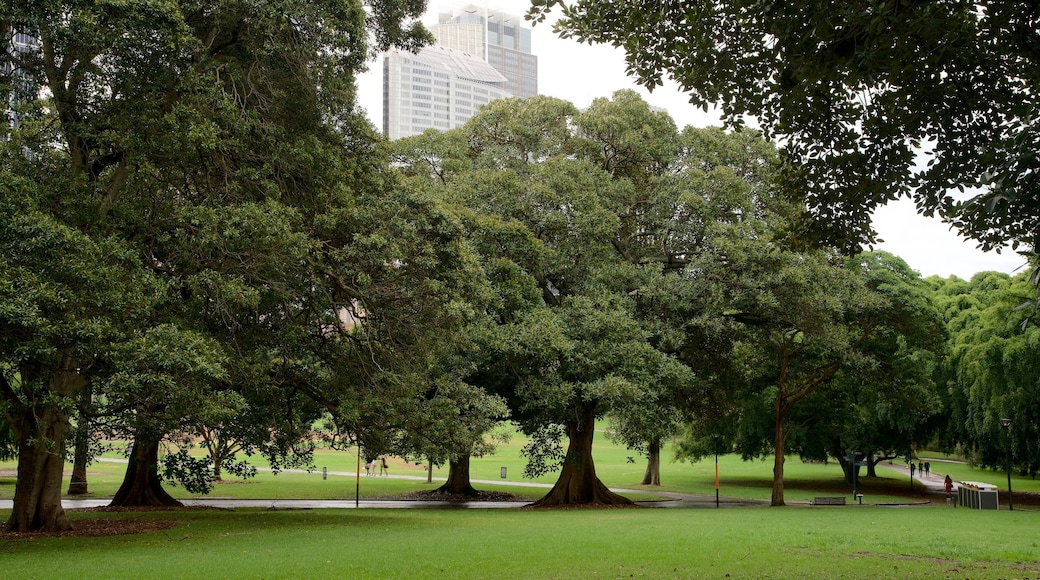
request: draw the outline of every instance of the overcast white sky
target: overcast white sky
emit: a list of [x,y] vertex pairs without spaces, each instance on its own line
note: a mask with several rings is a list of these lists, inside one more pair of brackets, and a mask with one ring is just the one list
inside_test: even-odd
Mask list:
[[[704,112],[692,106],[674,84],[666,84],[650,93],[637,85],[625,75],[624,56],[621,50],[601,45],[590,46],[556,38],[547,22],[533,27],[532,50],[539,58],[539,94],[562,98],[582,108],[598,97],[608,97],[616,90],[626,88],[638,91],[649,104],[666,109],[680,128],[686,125],[704,126],[721,124],[715,115]],[[1009,249],[1002,254],[980,252],[974,243],[958,236],[939,220],[916,215],[912,202],[904,200],[879,209],[874,216],[874,224],[883,242],[878,248],[900,256],[913,268],[923,275],[958,276],[968,280],[975,272],[991,270],[1012,273],[1023,266],[1024,260]],[[366,109],[373,124],[378,128],[382,128],[382,74],[380,61],[370,64],[372,70],[359,77],[359,94],[361,106]],[[490,8],[522,16],[530,2],[526,0],[491,2]],[[431,0],[424,22],[428,24],[436,23],[438,11],[452,9],[452,3]]]

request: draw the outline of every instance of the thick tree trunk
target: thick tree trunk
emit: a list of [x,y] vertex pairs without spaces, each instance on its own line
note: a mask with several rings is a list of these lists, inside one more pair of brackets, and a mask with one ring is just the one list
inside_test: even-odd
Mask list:
[[776,417],[774,441],[774,456],[773,479],[771,501],[771,506],[784,506],[784,471],[786,432],[785,431],[785,414],[780,404],[777,404],[776,411]]
[[632,501],[611,491],[597,478],[592,453],[592,446],[594,435],[595,403],[586,405],[580,421],[569,422],[565,425],[569,441],[567,452],[559,479],[547,495],[532,504],[535,507],[552,507],[564,505],[633,505]]
[[645,485],[660,486],[660,460],[661,440],[658,438],[648,444],[648,460],[645,474],[641,484]]
[[472,487],[470,479],[470,455],[466,454],[454,460],[449,460],[449,473],[446,483],[435,490],[437,493],[450,494],[459,494],[469,496],[476,496],[480,493]]
[[158,449],[159,445],[157,441],[149,441],[135,440],[124,479],[109,506],[179,506],[184,505],[167,493],[162,487],[158,472]]
[[[14,532],[43,531],[58,531],[72,529],[61,504],[61,487],[64,463],[63,457],[50,448],[47,443],[31,435],[26,436],[21,428],[13,427],[18,449],[18,465],[13,508],[7,523],[7,530]],[[52,440],[56,438],[64,439],[63,429],[53,424],[46,431],[37,435]]]
[[[18,452],[17,476],[12,510],[6,526],[8,531],[17,532],[40,531],[58,531],[72,529],[61,504],[61,488],[64,463],[65,441],[70,428],[69,415],[63,406],[44,401],[47,397],[40,397],[27,403],[8,401],[7,418]],[[79,374],[69,371],[59,371],[49,383],[45,393],[67,400],[87,384]],[[3,389],[6,394],[14,392],[4,377]]]

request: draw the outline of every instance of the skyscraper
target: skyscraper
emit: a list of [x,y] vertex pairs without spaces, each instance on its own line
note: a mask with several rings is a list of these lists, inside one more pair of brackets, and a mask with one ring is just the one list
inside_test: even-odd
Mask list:
[[531,53],[531,29],[520,25],[522,18],[497,11],[489,11],[483,6],[469,5],[451,12],[440,13],[438,24],[429,27],[438,43],[412,55],[398,50],[388,52],[384,59],[383,92],[383,131],[391,140],[420,133],[428,129],[446,130],[462,125],[472,117],[481,105],[493,99],[513,96],[528,97],[537,95],[537,57]]
[[462,125],[472,117],[480,106],[494,99],[514,96],[504,88],[508,79],[483,60],[461,51],[435,45],[423,48],[419,53],[413,54],[398,50],[391,51],[384,57],[384,133],[390,140],[419,134],[428,129],[447,130]]
[[[4,43],[2,56],[0,56],[0,82],[5,90],[1,93],[6,97],[1,114],[7,115],[8,127],[14,127],[18,125],[19,119],[17,108],[18,104],[31,101],[37,98],[38,87],[32,78],[20,66],[21,60],[39,48],[39,43],[35,37],[18,31],[12,31],[10,37],[0,40]],[[9,135],[4,133],[0,138],[6,139]]]
[[537,76],[537,56],[531,53],[531,28],[521,25],[523,21],[521,16],[507,14],[501,11],[489,10],[484,6],[471,4],[454,11],[440,13],[438,24],[429,27],[440,45],[480,56],[509,79],[506,87],[514,96],[528,97],[538,95]]

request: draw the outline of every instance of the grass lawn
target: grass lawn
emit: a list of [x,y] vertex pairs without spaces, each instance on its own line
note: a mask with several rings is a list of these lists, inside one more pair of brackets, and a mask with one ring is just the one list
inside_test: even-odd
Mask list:
[[[827,508],[806,507],[721,509],[503,510],[198,510],[115,513],[71,510],[71,521],[101,518],[136,518],[168,520],[175,526],[165,531],[109,537],[0,537],[0,578],[136,578],[144,576],[194,578],[233,575],[240,578],[354,577],[393,578],[470,577],[549,578],[630,577],[657,578],[791,578],[824,577],[875,578],[933,577],[982,578],[1040,578],[1040,513],[1030,506],[1012,512],[926,507],[882,507],[868,505]],[[319,450],[314,473],[261,473],[253,480],[218,485],[211,496],[243,498],[354,498],[355,476],[334,475],[356,469],[357,456],[349,451]],[[803,463],[795,456],[786,461],[786,494],[789,501],[852,493],[836,464]],[[496,455],[474,460],[472,474],[481,489],[504,489],[537,499],[545,489],[522,487],[521,438],[515,438]],[[768,499],[770,491],[772,460],[745,462],[734,456],[719,457],[722,496]],[[598,436],[595,456],[598,474],[609,486],[637,489],[646,461]],[[668,450],[661,470],[664,490],[714,495],[714,459],[692,464],[671,462]],[[908,478],[881,466],[878,479],[860,482],[868,503],[908,503]],[[362,498],[392,497],[431,487],[424,479],[361,477]],[[125,463],[99,462],[90,466],[90,487],[95,497],[111,496],[122,479]],[[1001,485],[1005,474],[932,460],[932,472]],[[423,466],[391,457],[391,474],[425,477]],[[0,476],[0,499],[13,497],[14,478]],[[1037,491],[1040,485],[1028,478],[1015,478],[1015,491]],[[182,488],[170,487],[176,497],[189,497]],[[0,469],[9,473],[15,463],[5,462]],[[632,499],[653,498],[649,490]],[[538,480],[551,485],[556,474]],[[322,466],[333,474],[323,480]],[[499,478],[503,466],[509,477]]]
[[[214,489],[210,496],[250,499],[345,499],[355,497],[355,476],[334,475],[322,480],[322,467],[333,473],[354,473],[357,468],[357,452],[320,449],[315,454],[315,471],[308,473],[283,472],[276,475],[261,467],[257,478],[243,481],[231,478]],[[637,500],[661,498],[660,491],[714,495],[714,457],[691,464],[673,462],[670,445],[662,453],[662,487],[641,489],[638,484],[645,469],[645,459],[635,452],[614,444],[601,432],[596,437],[594,456],[599,477],[610,487],[636,489],[642,493],[625,495]],[[555,482],[556,472],[530,481],[523,477],[524,460],[519,451],[527,440],[518,433],[494,455],[473,459],[471,467],[471,478],[495,483],[476,483],[476,488],[511,492],[533,500],[544,495],[546,489],[520,486],[533,481],[548,486]],[[785,464],[785,496],[788,501],[806,501],[817,495],[851,495],[851,487],[844,482],[840,468],[836,463],[804,463],[792,455]],[[772,459],[745,461],[730,454],[720,457],[720,494],[729,497],[768,500],[771,492]],[[916,494],[910,494],[908,476],[888,469],[883,462],[879,466],[877,479],[861,478],[858,490],[865,494],[864,504],[886,504],[925,500],[915,485]],[[412,491],[431,489],[447,476],[447,467],[434,467],[434,486],[421,479],[407,480],[377,477],[361,477],[361,498],[366,499],[397,497]],[[963,464],[944,461],[938,455],[931,457],[933,474],[950,473],[955,481],[983,481],[999,486],[1001,499],[1005,498],[1006,478],[1003,472],[977,469]],[[92,497],[111,497],[122,481],[125,464],[102,461],[90,465],[88,479]],[[390,474],[426,478],[425,466],[390,457]],[[13,462],[0,462],[0,490],[0,499],[10,499],[14,493]],[[1040,482],[1016,475],[1012,481],[1015,492],[1040,492]],[[193,497],[180,487],[167,488],[177,498]],[[121,459],[120,453],[108,453],[108,459]],[[500,478],[502,468],[506,469],[507,479]]]
[[72,519],[105,517],[173,519],[174,529],[137,535],[90,538],[0,538],[0,567],[4,578],[191,578],[232,576],[239,578],[591,578],[596,577],[685,578],[805,578],[809,577],[892,578],[918,577],[1017,578],[1040,576],[1040,544],[1036,535],[1039,513],[936,508],[844,507],[840,508],[646,509],[541,511],[531,510],[200,510],[168,512],[109,513],[76,512]]

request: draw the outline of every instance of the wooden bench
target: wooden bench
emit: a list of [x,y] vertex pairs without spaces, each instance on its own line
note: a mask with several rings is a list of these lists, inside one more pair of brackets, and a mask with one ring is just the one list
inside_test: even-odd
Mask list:
[[835,506],[842,506],[846,505],[846,499],[843,495],[838,497],[816,497],[812,500],[811,505],[818,506],[824,505]]

